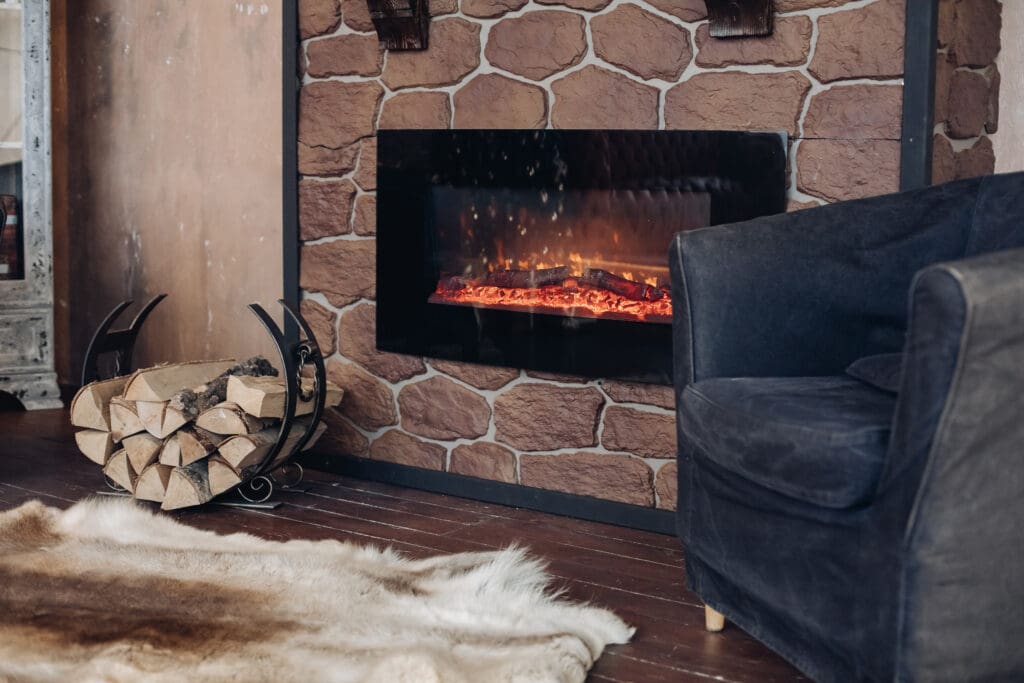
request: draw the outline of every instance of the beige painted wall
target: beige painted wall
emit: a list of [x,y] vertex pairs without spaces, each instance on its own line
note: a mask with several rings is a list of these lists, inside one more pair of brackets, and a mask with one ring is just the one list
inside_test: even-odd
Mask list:
[[170,295],[151,317],[137,347],[137,365],[176,360],[274,353],[246,304],[258,299],[270,310],[281,293],[281,3],[226,0],[67,0],[54,31],[64,55],[66,102],[54,104],[59,116],[55,136],[64,136],[66,160],[56,160],[66,177],[58,178],[57,235],[66,250],[66,281],[57,285],[58,318],[64,317],[65,339],[58,339],[62,380],[75,379],[92,329],[116,302],[129,297],[141,302],[162,290]]
[[997,172],[1024,170],[1024,0],[1004,0],[1002,10],[1001,48],[997,63],[1001,76],[1000,107],[1000,119],[998,132],[993,136]]

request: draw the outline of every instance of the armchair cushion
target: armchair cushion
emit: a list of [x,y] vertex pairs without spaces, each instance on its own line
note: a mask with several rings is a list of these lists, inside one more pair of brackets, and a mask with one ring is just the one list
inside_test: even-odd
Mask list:
[[722,468],[770,490],[812,504],[843,510],[871,499],[884,465],[896,397],[848,377],[823,377],[755,378],[714,378],[691,384],[683,391],[678,413],[682,431],[698,453]]
[[900,383],[903,360],[903,353],[889,353],[866,356],[855,361],[846,368],[846,374],[878,389],[892,393],[898,393]]

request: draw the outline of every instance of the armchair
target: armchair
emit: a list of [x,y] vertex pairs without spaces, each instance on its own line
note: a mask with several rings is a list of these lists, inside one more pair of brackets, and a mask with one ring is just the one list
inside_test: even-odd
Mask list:
[[[961,181],[918,190],[680,233],[671,246],[679,474],[678,532],[686,549],[688,582],[704,603],[771,647],[816,681],[1024,679],[1024,173]],[[896,363],[897,391],[884,390],[844,372],[855,360],[887,353],[880,363]]]

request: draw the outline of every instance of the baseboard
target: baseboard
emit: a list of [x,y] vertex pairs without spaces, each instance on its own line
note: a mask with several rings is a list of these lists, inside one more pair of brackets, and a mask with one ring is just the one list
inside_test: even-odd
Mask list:
[[675,535],[675,512],[655,509],[555,491],[499,482],[456,474],[367,459],[311,452],[303,455],[300,460],[305,467],[356,478],[375,481],[502,505],[527,509],[669,535]]

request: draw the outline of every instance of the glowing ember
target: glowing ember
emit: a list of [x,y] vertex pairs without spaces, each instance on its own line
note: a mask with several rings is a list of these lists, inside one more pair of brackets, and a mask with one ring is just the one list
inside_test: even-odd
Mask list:
[[[671,302],[668,289],[618,279],[619,284],[628,283],[622,291],[633,289],[629,296],[601,287],[581,283],[582,279],[594,280],[585,273],[580,277],[570,277],[557,284],[535,287],[516,287],[496,286],[455,278],[443,278],[429,299],[430,303],[438,303],[580,317],[601,318],[660,323],[671,323]],[[526,273],[529,271],[504,271],[508,273]]]

